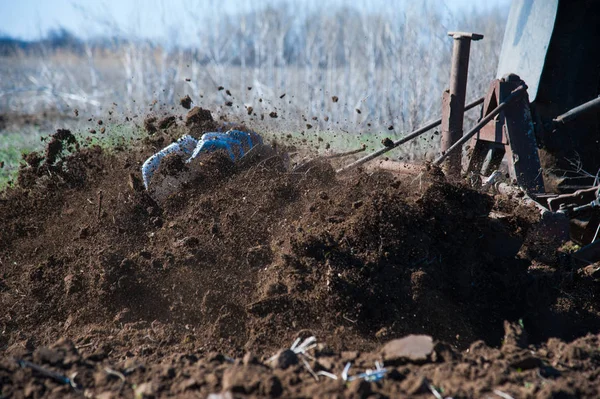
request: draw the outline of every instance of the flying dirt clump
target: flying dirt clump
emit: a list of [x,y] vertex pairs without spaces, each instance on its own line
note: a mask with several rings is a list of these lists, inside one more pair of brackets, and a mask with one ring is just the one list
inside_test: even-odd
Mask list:
[[75,137],[69,130],[63,129],[58,129],[55,134],[51,135],[45,151],[45,162],[50,165],[55,163],[59,155],[62,151],[66,149],[73,150],[73,146],[77,146],[77,141]]
[[176,117],[172,115],[168,115],[158,121],[158,128],[161,129],[167,129],[172,126],[176,124]]
[[192,100],[190,96],[188,95],[185,96],[180,99],[180,104],[183,108],[188,109],[190,109],[191,108]]
[[38,152],[32,152],[22,156],[26,163],[21,168],[17,180],[21,186],[26,187],[33,183],[40,176],[55,173],[64,177],[66,181],[73,177],[74,170],[69,171],[65,169],[64,161],[68,154],[79,149],[79,144],[74,135],[68,130],[59,128],[56,132],[47,138],[48,142],[43,155]]
[[154,116],[149,116],[145,118],[144,123],[144,128],[149,134],[153,134],[157,132],[158,130],[155,124],[157,120],[158,119]]
[[190,126],[202,124],[203,122],[214,121],[210,111],[199,107],[195,107],[187,113],[186,120],[186,126]]
[[189,132],[193,137],[198,138],[205,132],[214,132],[223,130],[223,124],[214,120],[210,111],[196,106],[191,109],[187,114],[185,120],[185,125],[189,128]]

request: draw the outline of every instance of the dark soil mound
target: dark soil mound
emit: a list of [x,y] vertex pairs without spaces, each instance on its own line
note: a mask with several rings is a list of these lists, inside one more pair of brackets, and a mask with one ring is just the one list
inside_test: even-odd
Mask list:
[[[475,355],[457,353],[479,339],[495,347],[506,341],[504,320],[525,325],[530,343],[537,344],[551,336],[572,339],[599,330],[598,305],[592,297],[599,290],[593,274],[576,274],[568,261],[546,266],[518,252],[531,227],[530,216],[509,199],[491,197],[462,186],[443,182],[443,176],[401,177],[381,172],[336,177],[330,164],[321,162],[290,172],[282,155],[239,169],[218,152],[192,168],[197,172],[180,190],[158,203],[139,187],[139,166],[147,156],[177,138],[181,129],[158,130],[131,149],[109,154],[98,147],[62,152],[63,146],[76,144],[66,132],[55,134],[42,161],[29,163],[21,172],[18,186],[4,191],[0,198],[0,309],[0,347],[9,354],[19,354],[39,364],[47,356],[31,350],[66,337],[74,341],[57,344],[62,360],[52,363],[73,372],[85,362],[120,361],[132,357],[155,363],[165,356],[182,386],[171,391],[176,394],[200,385],[206,395],[236,382],[225,382],[223,357],[203,358],[201,367],[215,367],[216,376],[192,376],[188,368],[199,362],[180,353],[217,351],[240,357],[248,351],[267,355],[290,345],[296,336],[316,335],[325,344],[321,353],[341,363],[346,355],[334,355],[334,351],[374,350],[387,340],[409,334],[427,334],[450,345],[444,355],[471,365]],[[275,396],[281,394],[312,396],[322,391],[294,390],[287,378],[255,365],[257,386],[238,388],[246,393]],[[219,128],[210,115],[197,108],[188,122],[192,135]],[[102,382],[89,369],[83,378],[88,385],[109,387],[120,382],[104,374]],[[135,384],[139,384],[153,373],[173,373],[159,365],[137,372],[132,363]],[[163,165],[166,175],[186,168],[176,156]],[[437,385],[444,379],[442,371],[424,373]],[[18,366],[0,364],[0,380],[10,373]],[[411,369],[396,371],[397,382],[408,379]],[[409,386],[398,392],[384,384],[386,396],[412,390]],[[322,368],[340,373],[343,363]],[[89,345],[94,351],[82,357],[80,349]],[[14,381],[25,381],[28,374],[21,370]],[[484,359],[499,357],[488,347]],[[331,392],[338,392],[344,386],[334,385]],[[483,392],[481,387],[468,392]]]

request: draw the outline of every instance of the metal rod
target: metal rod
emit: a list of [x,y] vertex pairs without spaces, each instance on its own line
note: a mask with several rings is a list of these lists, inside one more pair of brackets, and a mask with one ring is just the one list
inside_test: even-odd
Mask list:
[[560,123],[565,124],[571,120],[576,118],[582,114],[589,112],[600,106],[600,97],[597,98],[576,107],[561,115],[557,117],[552,121],[555,123]]
[[462,145],[474,135],[498,114],[509,104],[518,98],[523,93],[527,90],[527,86],[524,84],[514,90],[509,96],[487,115],[473,128],[458,141],[454,144],[432,163],[438,166],[453,152],[462,147]]
[[[453,49],[451,69],[449,89],[444,95],[442,115],[443,120],[442,127],[441,147],[442,151],[446,151],[462,137],[468,73],[471,42],[473,40],[481,40],[484,36],[476,33],[458,32],[450,32],[447,34],[453,38]],[[455,153],[448,161],[447,167],[448,173],[455,174],[460,174],[461,157],[461,153]]]
[[[430,122],[400,139],[396,141],[390,146],[382,148],[352,163],[337,170],[336,173],[341,173],[355,168],[378,157],[383,154],[388,152],[397,147],[425,133],[441,124],[442,120],[441,118]],[[482,97],[465,106],[465,111],[469,110],[483,103],[484,101],[484,97]]]
[[362,152],[366,150],[366,146],[364,143],[361,148],[346,152],[341,153],[337,153],[328,155],[324,155],[323,158],[327,159],[331,159],[343,157],[356,154],[360,152]]

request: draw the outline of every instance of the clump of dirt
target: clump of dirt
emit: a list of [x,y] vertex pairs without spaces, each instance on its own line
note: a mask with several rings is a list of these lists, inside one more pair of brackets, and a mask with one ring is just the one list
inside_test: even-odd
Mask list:
[[161,174],[165,176],[172,176],[177,175],[187,170],[184,157],[179,154],[169,154],[162,159],[159,167],[155,173],[159,175]]
[[[45,186],[49,184],[72,187],[82,185],[85,173],[84,169],[92,166],[86,163],[77,161],[71,162],[67,165],[67,159],[71,153],[79,150],[79,144],[74,136],[69,130],[63,129],[59,129],[47,138],[48,142],[43,155],[38,152],[32,152],[22,157],[27,165],[22,165],[17,178],[18,183],[21,188],[30,188],[35,184]],[[89,149],[83,149],[84,153],[89,151]]]
[[157,120],[156,116],[150,115],[145,118],[144,123],[144,128],[149,134],[153,134],[157,132],[157,128],[155,124]]
[[45,163],[49,165],[54,164],[61,152],[65,149],[72,151],[77,144],[77,141],[75,137],[69,130],[63,129],[58,129],[55,134],[51,135],[45,151]]
[[[600,330],[599,306],[591,300],[599,289],[594,272],[574,275],[570,262],[547,265],[521,254],[533,222],[519,215],[528,213],[513,200],[482,194],[462,185],[447,183],[440,172],[431,168],[419,178],[374,170],[337,176],[329,163],[318,159],[290,171],[286,154],[281,151],[241,167],[219,152],[186,165],[179,156],[166,156],[157,173],[169,177],[188,176],[174,190],[160,198],[139,188],[139,165],[150,155],[174,140],[180,132],[169,129],[145,138],[139,146],[108,153],[97,146],[67,153],[47,148],[43,158],[21,169],[18,186],[6,189],[0,196],[0,308],[7,310],[0,317],[0,346],[8,353],[70,373],[78,370],[82,386],[110,389],[120,382],[104,372],[94,373],[95,365],[117,364],[129,383],[121,394],[131,394],[130,382],[149,391],[133,393],[139,396],[180,394],[189,389],[205,393],[226,391],[267,396],[311,396],[324,393],[403,395],[429,394],[427,381],[439,384],[457,378],[446,391],[465,396],[461,379],[452,371],[458,360],[469,374],[474,361],[494,364],[470,391],[478,393],[516,381],[517,374],[501,370],[541,370],[544,361],[554,361],[556,353],[548,353],[514,367],[498,361],[500,352],[486,347],[511,342],[520,356],[526,356],[523,328],[529,344],[539,345],[552,336],[572,339]],[[373,351],[390,339],[414,333],[431,335],[439,342],[436,356],[420,366],[399,366],[382,384],[310,384],[298,378],[302,365],[280,373],[265,366],[264,360],[228,365],[226,358],[208,354],[216,350],[240,358],[248,351],[267,355],[289,346],[297,336],[316,335],[322,343],[314,369],[339,373],[347,360],[359,367],[372,367],[376,354],[354,355],[345,351]],[[235,126],[214,121],[209,111],[196,107],[188,114],[186,132],[195,136]],[[6,361],[0,367],[0,381],[16,388],[32,377],[26,364],[16,375],[17,365]],[[70,387],[32,383],[27,392],[61,395]],[[577,351],[571,362],[588,370],[596,363]],[[522,338],[506,339],[506,319],[525,327],[509,329]],[[51,138],[63,146],[74,145],[64,130]],[[76,342],[61,341],[50,352],[40,349],[62,337]],[[155,363],[136,370],[136,361]],[[192,368],[211,371],[190,375]],[[414,371],[428,380],[414,380]],[[509,377],[493,381],[495,373]],[[580,392],[591,393],[586,384]]]
[[172,126],[176,124],[176,117],[173,115],[168,115],[159,120],[158,123],[158,128],[161,129],[167,129]]
[[177,119],[174,115],[166,115],[159,119],[154,115],[148,115],[144,120],[144,128],[148,134],[153,135],[160,130],[165,130],[171,127],[176,125]]
[[57,160],[63,153],[63,151],[72,151],[79,148],[76,138],[69,130],[63,129],[59,129],[47,138],[48,142],[46,146],[44,155],[37,152],[33,152],[23,155],[23,158],[28,165],[33,168],[38,168],[43,161],[47,167],[48,166],[55,164]]
[[180,100],[180,104],[183,108],[188,109],[190,109],[191,108],[192,100],[189,95],[185,95],[187,96],[181,98]]
[[44,156],[39,153],[35,151],[22,155],[23,160],[31,167],[34,168],[38,167],[43,160],[44,162]]
[[199,107],[195,107],[189,111],[186,117],[186,126],[200,125],[204,122],[209,122],[214,120],[210,111]]

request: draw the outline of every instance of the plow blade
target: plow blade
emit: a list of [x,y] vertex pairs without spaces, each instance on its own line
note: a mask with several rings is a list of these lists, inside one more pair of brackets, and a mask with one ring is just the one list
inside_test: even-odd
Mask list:
[[498,80],[508,74],[513,73],[518,74],[529,86],[528,92],[531,102],[535,101],[539,85],[556,20],[559,0],[513,0],[508,19],[503,42],[497,73]]

